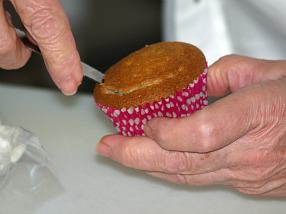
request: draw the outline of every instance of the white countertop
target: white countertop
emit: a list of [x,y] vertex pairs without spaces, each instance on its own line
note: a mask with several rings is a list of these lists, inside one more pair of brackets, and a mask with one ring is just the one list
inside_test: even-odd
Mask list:
[[101,112],[96,109],[91,95],[79,95],[72,97],[65,97],[58,92],[35,88],[19,87],[0,84],[0,119],[4,124],[23,127],[31,131],[40,138],[41,142],[45,147],[51,160],[56,179],[60,182],[61,188],[52,194],[47,194],[52,188],[47,183],[46,188],[37,193],[37,197],[15,202],[18,206],[11,205],[10,213],[2,213],[0,206],[0,214],[24,214],[28,213],[45,214],[57,213],[64,214],[85,214],[98,213],[102,214],[129,213],[154,213],[175,214],[192,213],[199,214],[248,213],[254,214],[285,213],[286,207],[285,199],[262,199],[244,196],[226,189],[218,187],[198,188],[175,185],[147,176],[141,172],[123,167],[107,159],[95,155],[96,142],[105,134],[114,132],[114,130]]

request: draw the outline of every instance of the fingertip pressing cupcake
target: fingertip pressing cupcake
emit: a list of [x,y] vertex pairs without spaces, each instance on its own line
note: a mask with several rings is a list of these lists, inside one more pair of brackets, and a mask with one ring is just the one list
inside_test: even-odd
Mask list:
[[161,42],[146,46],[132,53],[115,64],[108,69],[104,78],[104,82],[96,85],[93,94],[97,105],[107,116],[118,130],[120,134],[127,136],[144,136],[144,125],[153,118],[160,117],[176,118],[188,116],[207,105],[207,91],[206,87],[207,75],[207,65],[205,57],[201,50],[191,44],[180,42]]

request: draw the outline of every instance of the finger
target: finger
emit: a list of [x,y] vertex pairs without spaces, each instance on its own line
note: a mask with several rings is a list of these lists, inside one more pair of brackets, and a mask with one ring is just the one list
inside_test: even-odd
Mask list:
[[222,96],[230,92],[234,92],[243,87],[256,83],[262,82],[268,80],[277,80],[286,75],[285,66],[286,68],[286,61],[280,60],[267,60],[257,59],[249,57],[236,55],[229,55],[223,57],[219,60],[209,67],[208,76],[208,94],[211,96]]
[[0,35],[0,67],[4,69],[16,69],[21,67],[26,64],[27,61],[30,57],[31,53],[23,44],[17,37],[13,26],[8,13],[5,12],[3,5],[3,0],[0,0],[0,30],[1,28]]
[[214,185],[221,184],[227,184],[228,182],[228,171],[222,169],[214,172],[205,173],[196,175],[176,174],[169,174],[157,172],[145,172],[148,174],[154,177],[156,177],[173,183],[180,184],[196,186]]
[[172,174],[197,174],[214,171],[225,167],[225,154],[219,152],[212,154],[195,154],[180,152],[172,152],[164,150],[156,143],[150,139],[145,137],[126,137],[118,135],[112,135],[103,137],[97,147],[97,152],[100,154],[120,163],[125,166],[146,171],[161,172]]
[[161,118],[156,118],[149,121],[145,127],[145,133],[162,147],[167,150],[180,151],[197,152],[201,153],[214,151],[226,146],[243,136],[250,130],[255,127],[258,122],[255,116],[256,112],[252,112],[256,109],[259,110],[258,105],[263,102],[268,93],[271,97],[270,91],[268,91],[259,86],[257,88],[242,90],[226,97],[203,109],[203,110],[196,112],[189,117],[177,119]]
[[76,93],[77,89],[81,82],[83,77],[79,54],[78,54],[73,36],[69,24],[68,20],[60,3],[59,0],[11,0],[20,17],[25,27],[34,40],[36,41],[43,55],[44,61],[51,76],[56,85],[61,89],[64,94],[69,95]]

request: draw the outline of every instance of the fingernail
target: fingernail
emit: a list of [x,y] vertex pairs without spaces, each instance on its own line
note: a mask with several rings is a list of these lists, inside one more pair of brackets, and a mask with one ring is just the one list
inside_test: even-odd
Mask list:
[[62,93],[66,96],[72,96],[76,94],[77,92],[77,90],[73,92],[66,92],[62,91]]
[[109,157],[111,156],[111,152],[112,152],[111,148],[108,144],[104,142],[100,142],[97,146],[96,150],[98,154],[99,154],[105,157]]

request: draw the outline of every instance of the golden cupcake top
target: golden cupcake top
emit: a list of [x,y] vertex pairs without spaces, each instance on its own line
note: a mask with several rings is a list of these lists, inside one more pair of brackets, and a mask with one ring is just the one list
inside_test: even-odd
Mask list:
[[177,91],[182,89],[194,80],[203,72],[206,67],[206,60],[203,53],[196,47],[190,44],[179,42],[161,42],[146,46],[132,53],[109,68],[106,72],[103,83],[97,84],[94,90],[94,97],[97,103],[115,108],[119,108],[142,105],[145,103],[150,103],[175,94]]

